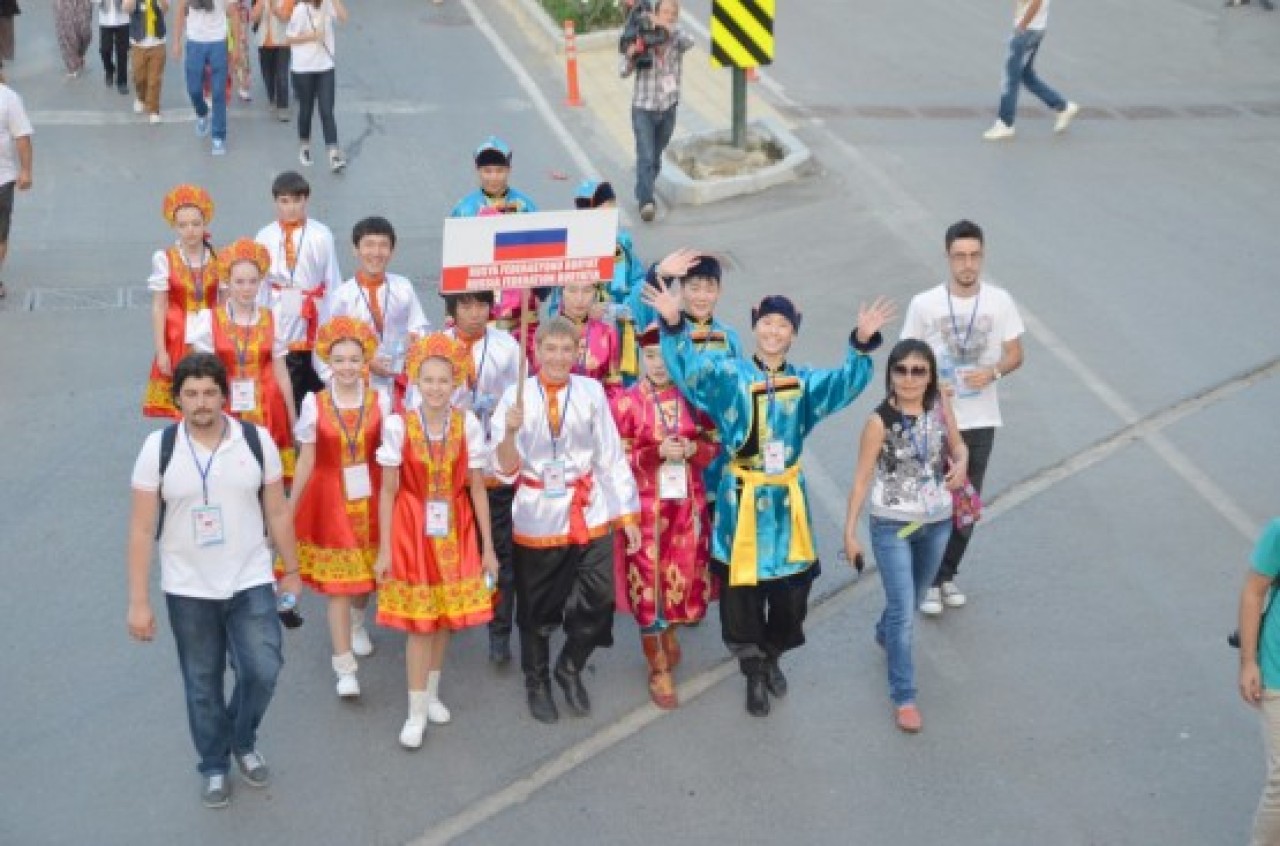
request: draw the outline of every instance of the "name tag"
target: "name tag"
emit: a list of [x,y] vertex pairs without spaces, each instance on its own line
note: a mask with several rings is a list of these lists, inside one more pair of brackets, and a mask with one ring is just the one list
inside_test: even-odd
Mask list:
[[372,494],[371,478],[368,465],[363,463],[356,465],[348,466],[343,468],[343,480],[347,501],[356,501],[370,498]]
[[405,364],[404,350],[405,346],[403,342],[383,343],[376,354],[381,358],[386,369],[395,376],[403,372]]
[[975,397],[981,394],[981,390],[976,388],[969,387],[967,383],[967,376],[977,372],[980,368],[972,367],[956,367],[955,371],[956,375],[956,380],[955,388],[956,396],[960,398],[968,398]]
[[765,443],[763,457],[764,472],[768,475],[777,475],[783,473],[785,469],[785,444],[779,440],[771,440]]
[[566,495],[565,465],[563,460],[553,460],[548,462],[543,466],[542,477],[544,495],[551,497],[561,497]]
[[676,462],[664,462],[659,468],[658,479],[659,499],[664,501],[673,500],[683,500],[688,498],[688,478],[687,467],[684,463]]
[[950,495],[937,480],[931,478],[921,484],[919,491],[920,499],[928,516],[933,517],[942,514],[950,503]]
[[481,420],[485,420],[489,417],[496,406],[497,398],[494,394],[477,393],[473,401],[473,411]]
[[288,319],[300,317],[302,304],[302,291],[295,287],[284,287],[279,292],[278,309],[281,317]]
[[678,86],[676,75],[667,73],[669,74],[662,74],[659,78],[659,88],[663,95],[670,95],[676,93]]
[[251,379],[233,379],[230,384],[231,404],[231,412],[236,413],[251,412],[256,409],[256,388],[255,381]]
[[444,500],[426,500],[425,505],[425,533],[427,537],[436,538],[443,538],[449,536],[450,520],[449,502]]
[[194,540],[198,547],[205,547],[221,545],[225,542],[222,514],[220,506],[200,506],[192,508],[192,519]]

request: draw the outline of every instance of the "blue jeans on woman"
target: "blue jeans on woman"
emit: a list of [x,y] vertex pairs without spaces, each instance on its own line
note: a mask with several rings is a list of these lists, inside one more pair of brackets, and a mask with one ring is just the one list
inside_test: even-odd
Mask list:
[[944,550],[951,533],[950,518],[924,524],[904,539],[897,534],[909,523],[872,516],[869,521],[871,541],[886,598],[886,607],[875,628],[876,641],[886,650],[888,662],[888,679],[891,699],[896,707],[915,702],[916,694],[912,646],[915,613],[939,568]]
[[1006,126],[1013,126],[1016,114],[1017,100],[1020,87],[1024,86],[1055,112],[1061,112],[1068,105],[1063,97],[1038,77],[1034,70],[1034,62],[1044,36],[1044,30],[1027,30],[1021,33],[1015,32],[1009,41],[1009,52],[1004,75],[1004,84],[999,105],[999,118]]
[[201,42],[188,40],[185,45],[185,78],[188,95],[198,118],[203,119],[209,114],[209,107],[205,100],[203,90],[205,66],[210,67],[212,110],[212,138],[225,142],[227,134],[227,112],[226,89],[228,69],[228,55],[226,39],[213,42]]
[[[277,613],[275,591],[270,583],[240,591],[227,600],[212,600],[166,594],[166,601],[183,677],[190,731],[200,759],[198,770],[203,776],[228,773],[230,752],[244,753],[255,751],[258,728],[274,693],[277,677],[283,664],[281,624]],[[224,687],[224,673],[229,656],[236,682],[228,701]]]
[[678,107],[674,105],[663,111],[653,111],[632,107],[632,121],[636,147],[636,186],[635,191],[637,202],[641,206],[654,202],[654,186],[661,168],[662,156],[673,135]]

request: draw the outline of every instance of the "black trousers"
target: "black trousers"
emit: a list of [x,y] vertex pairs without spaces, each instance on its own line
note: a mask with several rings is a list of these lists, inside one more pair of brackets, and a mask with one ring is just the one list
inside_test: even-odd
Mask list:
[[127,24],[119,26],[99,26],[99,51],[105,72],[113,77],[117,86],[123,86],[127,84],[128,73],[127,69],[130,45],[129,40],[129,28]]
[[312,360],[312,353],[308,351],[292,351],[287,353],[286,360],[286,365],[292,385],[295,407],[299,412],[302,401],[308,393],[313,393],[324,389],[325,385],[315,372]]
[[338,135],[334,109],[336,89],[335,68],[320,72],[291,73],[299,107],[297,129],[300,142],[309,142],[311,134],[313,110],[318,102],[323,138],[327,147],[336,147],[338,143]]
[[291,48],[287,47],[259,47],[259,58],[261,75],[270,103],[278,109],[287,109],[289,105],[289,93]]
[[487,490],[490,513],[491,527],[495,552],[500,564],[498,583],[499,597],[489,629],[492,634],[506,636],[511,633],[516,602],[514,579],[512,525],[512,506],[515,490],[514,486],[491,487]]
[[811,585],[821,570],[817,562],[805,572],[787,578],[762,582],[754,586],[730,587],[727,568],[718,562],[713,562],[713,571],[720,581],[719,608],[723,640],[732,655],[742,661],[775,657],[783,652],[805,644],[803,625],[807,615]]
[[586,544],[546,548],[531,548],[515,543],[513,549],[516,603],[516,622],[522,638],[547,638],[558,628],[563,627],[567,637],[565,650],[576,666],[581,668],[594,648],[613,646],[612,629],[614,606],[613,532]]
[[[961,430],[962,437],[969,450],[968,469],[969,478],[975,489],[981,494],[988,462],[994,445],[995,427]],[[964,530],[953,530],[945,550],[939,571],[933,583],[935,587],[955,578],[971,537],[974,526]]]

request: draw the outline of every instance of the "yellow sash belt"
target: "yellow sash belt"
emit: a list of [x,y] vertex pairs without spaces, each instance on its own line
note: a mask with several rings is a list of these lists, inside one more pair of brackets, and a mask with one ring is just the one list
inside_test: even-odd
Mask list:
[[634,320],[627,319],[620,321],[621,329],[621,347],[620,370],[621,374],[630,377],[638,376],[638,363],[636,351],[636,334]]
[[799,481],[799,463],[779,474],[768,475],[761,471],[748,470],[732,463],[727,468],[744,484],[739,500],[738,517],[730,560],[730,587],[753,586],[758,583],[757,514],[756,495],[758,487],[787,487],[790,504],[790,544],[787,557],[787,563],[811,562],[816,559],[808,519],[806,503]]

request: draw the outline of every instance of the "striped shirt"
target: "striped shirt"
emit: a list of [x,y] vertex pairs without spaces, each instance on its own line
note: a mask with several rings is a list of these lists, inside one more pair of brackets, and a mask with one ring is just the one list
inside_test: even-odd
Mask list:
[[632,108],[648,111],[665,111],[676,105],[679,99],[679,90],[683,53],[695,46],[692,36],[677,27],[672,40],[652,51],[654,60],[650,68],[638,69],[633,57],[621,56],[620,75],[624,78],[634,73],[636,77]]

